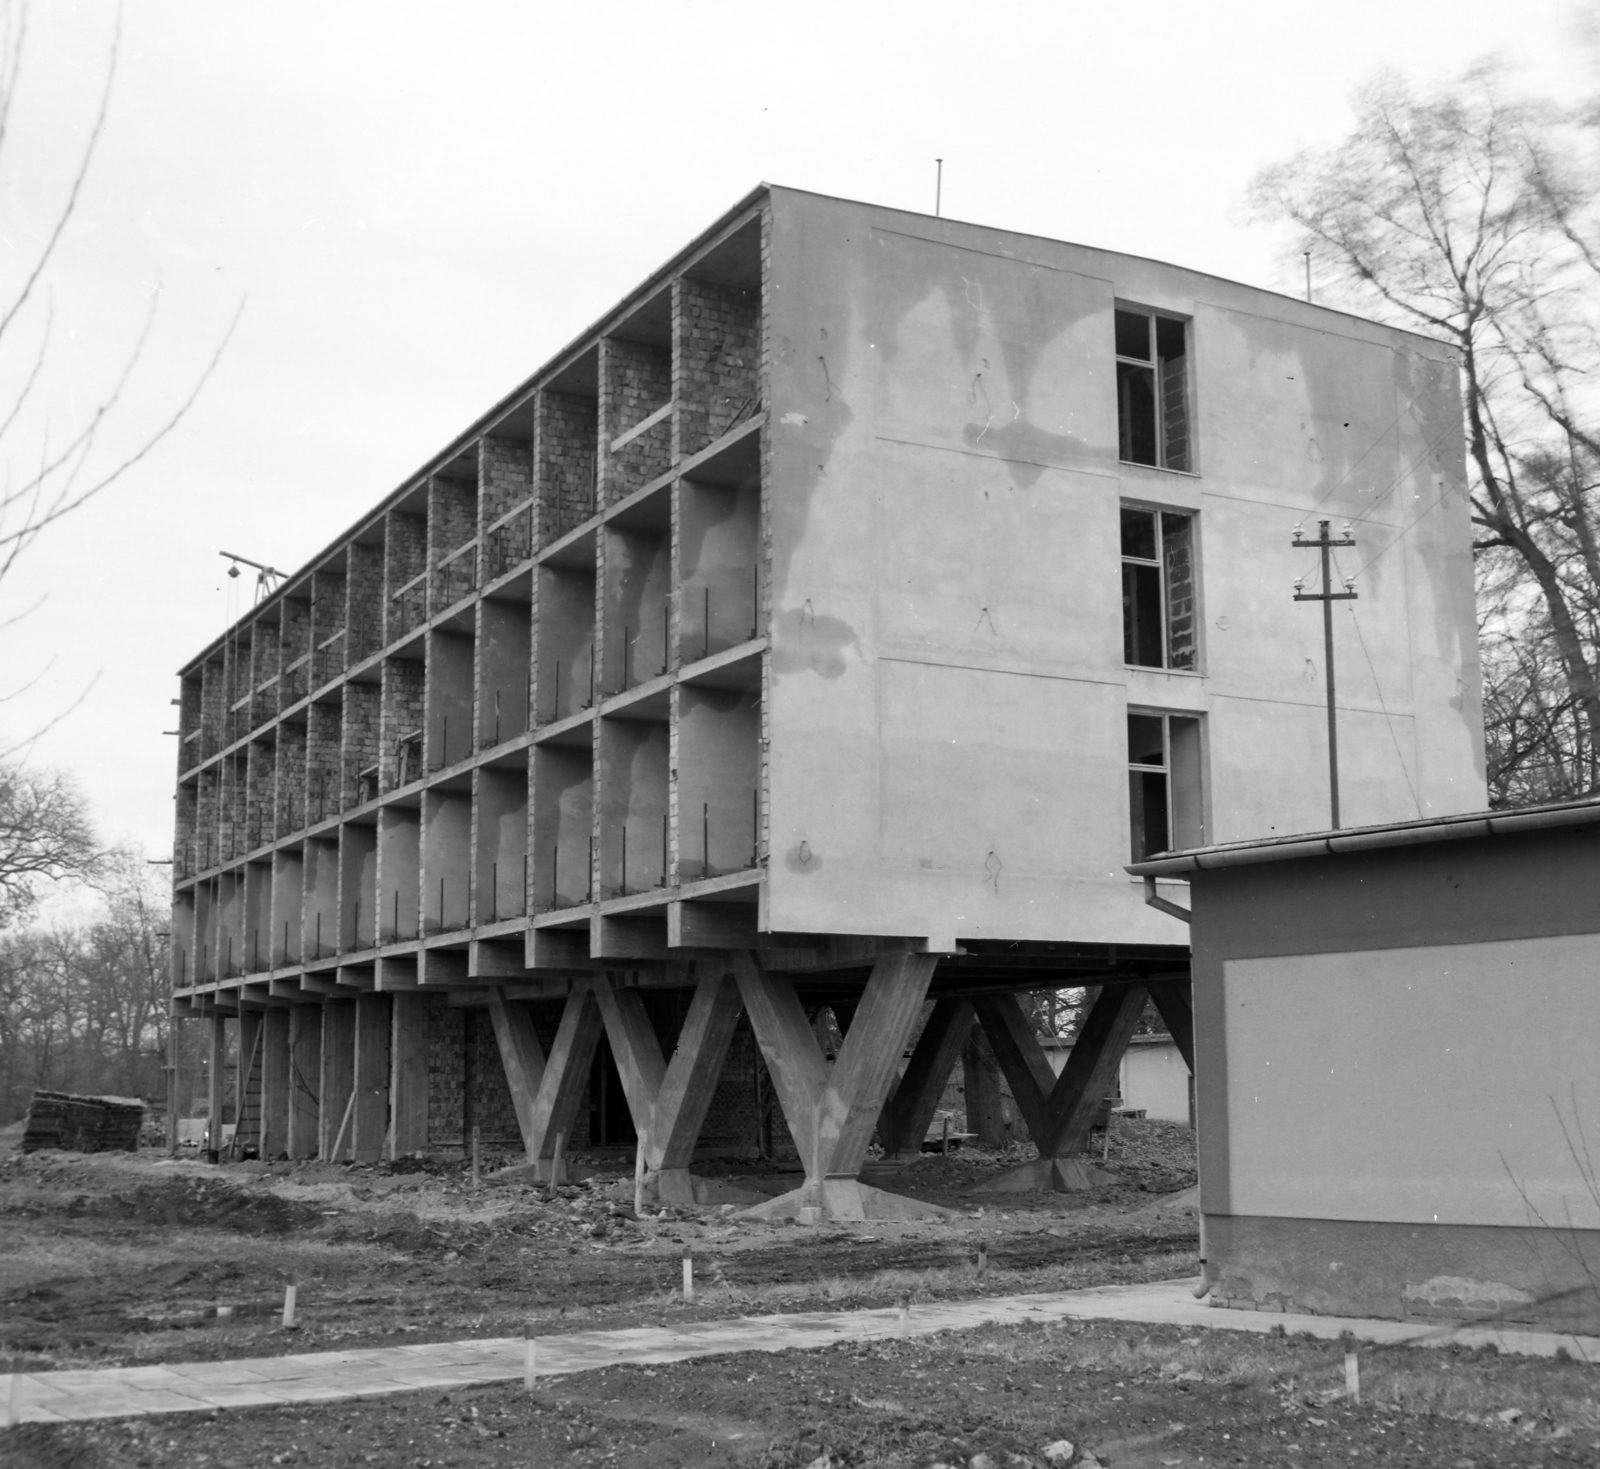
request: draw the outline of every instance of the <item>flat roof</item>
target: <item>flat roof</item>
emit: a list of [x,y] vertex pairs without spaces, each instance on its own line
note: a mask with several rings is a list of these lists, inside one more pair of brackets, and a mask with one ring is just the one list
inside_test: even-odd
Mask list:
[[1600,795],[1507,811],[1490,811],[1266,838],[1187,849],[1129,865],[1125,869],[1135,876],[1155,878],[1247,865],[1420,845],[1475,837],[1498,836],[1600,823]]

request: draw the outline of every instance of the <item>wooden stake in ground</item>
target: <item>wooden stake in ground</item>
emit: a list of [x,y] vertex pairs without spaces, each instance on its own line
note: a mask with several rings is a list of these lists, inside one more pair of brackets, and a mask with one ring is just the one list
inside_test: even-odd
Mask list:
[[474,1126],[472,1134],[471,1173],[471,1185],[474,1193],[478,1192],[480,1185],[480,1130],[478,1126]]
[[339,1128],[328,1161],[335,1162],[343,1148],[352,1121],[356,1099],[356,1092],[352,1090]]
[[1360,1385],[1358,1356],[1354,1349],[1347,1346],[1344,1361],[1346,1397],[1356,1405],[1360,1405]]
[[16,1425],[19,1417],[18,1398],[19,1385],[22,1373],[14,1367],[10,1379],[5,1418],[5,1425],[8,1430]]
[[556,1135],[551,1167],[550,1181],[552,1186],[559,1183],[567,1183],[566,1154],[567,1133],[559,1130]]
[[282,1329],[292,1329],[295,1325],[295,1316],[297,1293],[297,1277],[291,1275],[285,1287],[284,1303],[282,1314]]
[[948,1157],[949,1151],[950,1129],[950,1119],[947,1114],[942,1120],[942,1127],[941,1154]]
[[642,1217],[644,1200],[644,1190],[646,1163],[645,1149],[646,1141],[642,1131],[637,1139],[634,1184],[634,1210],[636,1218]]
[[693,1274],[693,1260],[692,1253],[686,1249],[682,1259],[682,1283],[683,1297],[685,1304],[693,1304],[695,1298]]
[[898,1299],[898,1333],[902,1338],[909,1335],[910,1318],[909,1313],[909,1295],[903,1292]]
[[986,1242],[980,1242],[977,1251],[976,1274],[980,1279],[984,1274],[987,1267],[987,1247]]
[[536,1345],[533,1321],[527,1321],[525,1327],[524,1376],[525,1390],[530,1393],[534,1391],[536,1376]]

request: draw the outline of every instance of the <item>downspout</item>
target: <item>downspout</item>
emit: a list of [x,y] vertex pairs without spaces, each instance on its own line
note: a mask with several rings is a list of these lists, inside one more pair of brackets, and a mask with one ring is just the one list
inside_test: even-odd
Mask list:
[[[1200,1236],[1199,1254],[1200,1278],[1192,1290],[1195,1298],[1202,1299],[1209,1293],[1214,1283],[1208,1265],[1206,1242],[1206,1223],[1204,1214],[1197,1202],[1196,1215]],[[1144,900],[1147,905],[1187,923],[1191,922],[1190,910],[1159,896],[1157,892],[1157,879],[1153,876],[1145,876],[1143,880],[1144,886]]]
[[1187,923],[1191,922],[1190,910],[1157,895],[1157,878],[1147,875],[1143,879],[1144,889],[1144,901],[1147,905]]

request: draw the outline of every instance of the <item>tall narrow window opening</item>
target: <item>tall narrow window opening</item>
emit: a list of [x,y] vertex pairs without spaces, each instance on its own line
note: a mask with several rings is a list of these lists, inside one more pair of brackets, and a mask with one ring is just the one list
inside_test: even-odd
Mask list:
[[1123,506],[1121,513],[1121,543],[1123,587],[1124,658],[1131,665],[1194,671],[1197,665],[1193,528],[1193,515]]
[[1127,462],[1185,471],[1190,469],[1190,417],[1188,400],[1187,327],[1183,320],[1117,308],[1114,317],[1120,460]]
[[1203,811],[1200,724],[1199,717],[1173,714],[1129,713],[1128,722],[1130,815],[1132,860],[1141,861],[1169,850],[1181,850],[1206,843]]

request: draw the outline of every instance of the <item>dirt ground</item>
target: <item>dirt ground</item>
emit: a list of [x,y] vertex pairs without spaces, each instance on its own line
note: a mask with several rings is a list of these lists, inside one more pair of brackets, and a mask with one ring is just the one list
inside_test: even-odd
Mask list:
[[[321,1166],[247,1162],[217,1167],[157,1153],[85,1155],[48,1153],[0,1158],[0,1370],[136,1364],[514,1334],[530,1319],[543,1331],[846,1305],[890,1305],[903,1293],[929,1299],[1167,1278],[1195,1271],[1197,1240],[1192,1201],[1162,1205],[1161,1198],[1194,1182],[1191,1134],[1170,1124],[1122,1121],[1110,1157],[1125,1183],[1080,1196],[973,1194],[966,1189],[1017,1159],[972,1151],[869,1175],[876,1184],[960,1210],[945,1220],[817,1228],[748,1221],[731,1209],[633,1211],[632,1157],[574,1159],[575,1170],[592,1176],[552,1190],[486,1170],[476,1193],[462,1163]],[[744,1166],[719,1175],[774,1195],[798,1184],[799,1176]],[[289,1278],[297,1279],[299,1329],[286,1336],[277,1322]],[[693,1309],[680,1302],[681,1255],[693,1251],[699,1287]],[[976,1274],[980,1244],[988,1267]]]
[[[543,1331],[1047,1289],[1181,1276],[1195,1270],[1192,1139],[1185,1129],[1119,1120],[1108,1159],[1125,1183],[1080,1196],[980,1195],[965,1190],[1016,1159],[966,1151],[871,1180],[960,1211],[936,1222],[813,1227],[752,1223],[727,1210],[633,1212],[629,1160],[589,1158],[594,1177],[554,1191],[489,1176],[475,1193],[461,1164],[336,1167],[170,1162],[157,1155],[0,1157],[0,1371],[189,1360],[517,1333],[529,1318]],[[0,1465],[22,1469],[268,1466],[743,1466],[747,1469],[838,1469],[859,1464],[976,1469],[1212,1464],[1445,1466],[1600,1464],[1600,1367],[1415,1349],[1363,1352],[1362,1406],[1342,1400],[1343,1350],[1335,1343],[1093,1323],[1045,1328],[1001,1328],[777,1355],[739,1355],[657,1368],[619,1368],[543,1383],[531,1397],[516,1384],[297,1408],[0,1432]],[[769,1194],[794,1185],[796,1177],[746,1167],[724,1175]],[[289,1275],[299,1279],[300,1327],[285,1333],[276,1318]],[[696,1257],[697,1303],[687,1308],[678,1292],[684,1248]]]

